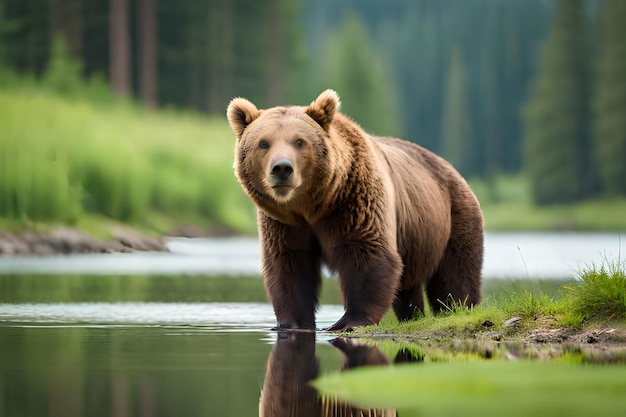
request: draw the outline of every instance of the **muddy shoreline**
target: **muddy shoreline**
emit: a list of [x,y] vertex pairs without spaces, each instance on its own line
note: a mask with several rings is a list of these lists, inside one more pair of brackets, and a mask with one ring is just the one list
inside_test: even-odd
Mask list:
[[79,229],[67,227],[60,227],[48,232],[26,232],[15,234],[6,231],[0,230],[0,256],[19,256],[36,255],[40,256],[65,254],[114,253],[123,253],[139,251],[155,251],[164,252],[169,251],[162,239],[144,234],[132,229],[120,227],[112,230],[110,239],[103,239],[95,237],[88,233]]
[[474,333],[437,330],[416,332],[412,334],[404,334],[374,333],[359,335],[358,338],[371,339],[389,339],[399,343],[416,344],[425,350],[449,351],[452,356],[460,354],[474,354],[485,359],[498,358],[509,360],[549,360],[568,357],[570,361],[601,364],[626,363],[626,325],[604,323],[579,329],[541,327],[530,329],[520,329],[486,330]]

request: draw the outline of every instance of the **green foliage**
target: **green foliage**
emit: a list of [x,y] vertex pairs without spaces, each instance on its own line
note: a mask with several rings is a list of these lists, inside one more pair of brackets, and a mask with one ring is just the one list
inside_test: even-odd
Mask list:
[[324,75],[324,81],[320,83],[326,88],[334,88],[339,94],[342,100],[342,112],[350,116],[366,130],[375,134],[389,136],[400,136],[403,130],[397,107],[394,83],[385,67],[378,56],[363,24],[357,14],[351,13],[346,16],[338,30],[330,35],[327,40],[328,67]]
[[587,268],[581,272],[578,282],[564,286],[564,293],[572,299],[571,308],[576,314],[587,318],[606,319],[626,319],[626,267],[617,263],[607,265],[595,266]]
[[513,175],[501,174],[492,176],[487,179],[473,179],[468,181],[469,184],[482,206],[491,206],[501,204],[532,205],[532,200],[530,189],[530,184],[528,180],[524,175]]
[[105,78],[99,73],[95,73],[88,79],[83,78],[83,65],[80,60],[71,56],[67,43],[63,36],[56,35],[51,44],[50,56],[45,71],[39,84],[43,89],[63,97],[73,98],[75,99],[79,98],[95,104],[106,104],[111,105],[123,103],[123,99],[116,96],[110,88]]
[[[426,0],[404,0],[392,2],[313,0],[254,2],[248,0],[160,2],[156,16],[159,30],[154,44],[158,52],[158,98],[161,105],[193,108],[219,115],[233,96],[246,96],[263,107],[286,103],[303,104],[322,89],[335,86],[344,99],[345,110],[374,133],[402,135],[439,153],[450,154],[444,147],[453,130],[464,130],[448,120],[461,117],[471,122],[471,128],[464,132],[462,172],[487,177],[499,172],[518,172],[522,156],[520,108],[526,99],[528,82],[536,72],[537,49],[555,15],[556,1],[534,0],[517,1],[468,0],[455,4]],[[61,60],[51,30],[64,34],[76,59],[84,63],[83,79],[109,72],[109,2],[71,2],[67,5],[35,0],[18,8],[19,0],[3,1],[5,16],[0,18],[0,52],[7,66],[21,74],[48,75],[48,82],[62,90],[73,90],[71,79],[76,67],[67,59]],[[569,134],[582,154],[592,155],[591,149],[576,132],[571,120],[585,120],[589,115],[577,115],[578,91],[587,96],[587,75],[577,73],[581,60],[593,65],[594,57],[585,43],[595,48],[599,39],[585,36],[586,27],[580,24],[582,14],[596,21],[600,0],[580,9],[578,1],[566,1],[557,14],[562,42],[550,41],[552,53],[545,53],[544,61],[565,62],[574,49],[576,62],[566,63],[543,96],[542,104],[529,105],[527,113],[550,120],[527,132],[539,138],[556,138],[554,152],[535,151],[549,160],[534,169],[533,182],[547,195],[567,195],[581,196],[558,185],[568,174],[543,176],[541,169],[574,172],[563,160],[574,160],[560,141]],[[456,109],[466,116],[451,116],[450,92],[451,56],[456,48],[464,58],[466,104]],[[136,88],[141,84],[143,71],[137,67],[142,49],[142,37],[131,27],[131,77]],[[576,163],[582,195],[593,194],[594,175],[587,175],[584,168],[599,165],[585,157]],[[616,137],[620,122],[597,122],[603,138]],[[605,140],[595,154],[619,154],[618,142]],[[129,24],[143,21],[143,7],[129,7]],[[354,43],[345,41],[347,22],[359,20],[360,30],[350,29]],[[614,179],[620,172],[617,163],[600,165]],[[600,63],[601,80],[612,83],[615,97],[620,89],[602,69],[607,66]],[[616,120],[621,113],[619,105],[601,113]],[[610,107],[608,95],[602,93],[601,108]],[[619,54],[606,53],[599,52],[615,63]],[[372,96],[382,105],[372,111]],[[343,73],[342,81],[334,78],[335,72]],[[51,70],[63,65],[71,71]],[[564,95],[570,86],[576,90]]]
[[233,137],[224,118],[203,118],[197,115],[144,111],[128,106],[97,108],[80,101],[72,103],[52,96],[8,93],[0,91],[0,125],[4,126],[0,138],[0,174],[0,218],[40,221],[73,222],[83,212],[101,214],[113,219],[141,223],[150,212],[158,212],[180,221],[194,219],[207,225],[222,224],[237,230],[251,232],[255,230],[254,210],[236,182],[232,170]]
[[77,197],[78,193],[77,187],[70,183],[67,162],[63,155],[52,155],[44,150],[36,149],[26,152],[20,149],[5,146],[2,153],[0,173],[0,213],[8,217],[19,218],[23,217],[44,220],[59,220],[63,222],[72,222],[78,213]]
[[539,291],[539,293],[527,290],[515,291],[508,297],[501,301],[506,312],[511,316],[520,316],[528,318],[533,318],[542,315],[553,315],[560,311],[559,304],[557,300],[550,296]]
[[550,416],[560,414],[571,416],[586,416],[598,413],[604,415],[620,415],[626,407],[626,398],[622,395],[626,389],[625,370],[623,366],[603,367],[583,366],[561,362],[514,361],[493,361],[489,362],[443,363],[428,363],[417,366],[374,367],[357,369],[341,373],[337,372],[321,376],[314,382],[314,386],[326,397],[350,402],[362,407],[383,409],[395,407],[401,416],[442,416],[453,415],[476,416]]
[[[147,210],[151,191],[145,180],[150,177],[151,168],[147,159],[141,154],[141,150],[128,143],[118,143],[115,155],[103,152],[101,145],[91,143],[83,148],[80,155],[76,155],[75,164],[72,176],[81,184],[83,192],[82,201],[86,211],[101,213],[111,218],[125,221],[137,219]],[[104,140],[116,140],[111,137]]]
[[626,63],[626,49],[624,45],[626,38],[626,2],[619,0],[606,0],[603,7],[601,26],[602,36],[597,67],[593,106],[594,110],[594,140],[596,160],[599,167],[603,186],[610,195],[626,195],[626,128]]
[[[371,128],[375,133],[405,136],[436,151],[440,151],[443,101],[450,52],[456,44],[464,54],[468,81],[467,98],[472,127],[467,139],[470,150],[471,171],[482,173],[493,166],[508,172],[519,169],[519,107],[534,64],[537,41],[542,39],[553,10],[552,2],[529,0],[522,2],[504,2],[500,0],[468,0],[455,4],[426,0],[405,0],[392,2],[315,0],[228,1],[159,2],[156,16],[158,29],[155,45],[158,53],[158,96],[161,105],[192,108],[220,115],[233,96],[246,96],[263,107],[286,103],[304,103],[328,85],[328,81],[314,78],[334,65],[325,44],[341,42],[336,35],[347,13],[358,14],[373,53],[365,66],[353,65],[350,69],[354,75],[384,66],[386,94],[393,89],[391,104],[396,109],[378,115],[392,130],[385,126]],[[40,75],[47,66],[53,31],[64,34],[75,57],[84,63],[84,77],[108,73],[110,60],[109,23],[109,1],[85,1],[3,0],[7,18],[0,23],[7,66],[17,71]],[[141,34],[144,7],[129,7],[131,75],[136,88],[142,83],[143,72],[139,65],[144,38]],[[362,100],[341,91],[347,109],[356,110]],[[360,93],[385,101],[377,90],[361,89]]]
[[584,19],[581,0],[560,0],[556,17],[547,40],[543,46],[539,71],[533,81],[531,95],[524,109],[525,131],[524,135],[525,167],[531,181],[533,198],[538,205],[573,202],[585,195],[591,164],[587,163],[589,146],[586,122],[588,118],[587,99],[587,52]]
[[[22,219],[56,220],[70,223],[79,213],[79,187],[70,180],[67,151],[50,146],[50,140],[39,140],[49,137],[51,126],[55,120],[41,120],[41,114],[30,112],[39,110],[36,105],[31,107],[32,100],[20,100],[15,97],[0,93],[0,123],[3,127],[0,138],[0,216],[4,217]],[[32,119],[30,114],[36,114],[38,119]],[[39,119],[40,123],[33,122]]]
[[584,322],[586,318],[584,314],[579,313],[575,311],[568,307],[563,315],[559,320],[559,324],[564,327],[569,328],[579,328]]

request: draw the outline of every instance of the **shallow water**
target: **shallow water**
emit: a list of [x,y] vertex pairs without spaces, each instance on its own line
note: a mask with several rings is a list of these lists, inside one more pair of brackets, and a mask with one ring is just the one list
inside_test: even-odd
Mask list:
[[[276,323],[273,310],[270,303],[173,303],[151,302],[123,302],[117,303],[98,302],[94,303],[40,303],[0,304],[0,322],[5,326],[18,325],[28,327],[58,325],[91,327],[96,326],[125,326],[131,328],[146,327],[189,328],[195,331],[238,332],[248,332],[263,333],[272,335],[276,332],[269,331]],[[322,328],[330,326],[343,315],[343,307],[335,305],[322,305],[317,313],[317,327]],[[321,332],[320,336],[331,335]]]
[[[0,304],[0,416],[214,416],[252,416],[257,415],[267,360],[278,335],[269,329],[275,324],[273,311],[269,303],[72,303],[40,304]],[[331,369],[341,368],[341,354],[327,342],[335,336],[319,331],[310,341],[318,356]],[[318,326],[329,326],[343,313],[340,306],[323,306],[318,315]]]

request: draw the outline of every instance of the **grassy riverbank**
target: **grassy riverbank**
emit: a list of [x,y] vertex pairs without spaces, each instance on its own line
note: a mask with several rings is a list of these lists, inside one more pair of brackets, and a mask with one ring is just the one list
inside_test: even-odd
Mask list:
[[410,335],[422,332],[445,332],[450,335],[461,337],[467,337],[483,331],[500,332],[513,335],[542,327],[573,330],[604,323],[614,323],[620,326],[626,326],[626,280],[625,265],[611,264],[591,267],[582,271],[576,280],[559,285],[557,289],[523,282],[518,284],[490,291],[480,305],[469,308],[462,306],[454,306],[445,313],[434,316],[427,310],[425,316],[413,321],[399,323],[392,314],[388,314],[379,325],[356,330],[354,335],[363,336]]
[[196,223],[203,227],[222,226],[241,232],[254,233],[254,211],[236,182],[232,171],[233,137],[223,117],[210,118],[185,112],[163,111],[149,111],[130,105],[97,106],[81,101],[72,101],[34,91],[17,93],[0,91],[0,200],[1,227],[23,229],[43,224],[71,224],[98,231],[101,224],[120,222],[160,232],[174,224]]

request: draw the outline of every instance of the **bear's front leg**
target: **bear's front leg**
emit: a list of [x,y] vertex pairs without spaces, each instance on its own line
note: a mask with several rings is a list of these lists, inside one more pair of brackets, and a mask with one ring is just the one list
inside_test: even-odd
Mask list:
[[402,269],[401,257],[395,252],[381,245],[375,245],[354,243],[342,246],[335,249],[330,257],[329,267],[339,273],[340,286],[344,301],[345,314],[333,325],[326,330],[332,331],[341,331],[378,323],[391,306],[398,286]]
[[315,313],[318,303],[318,297],[321,284],[321,253],[319,245],[311,232],[304,227],[294,227],[282,224],[263,215],[259,220],[259,226],[262,254],[262,271],[266,291],[272,303],[277,320],[278,329],[304,329],[315,330]]

